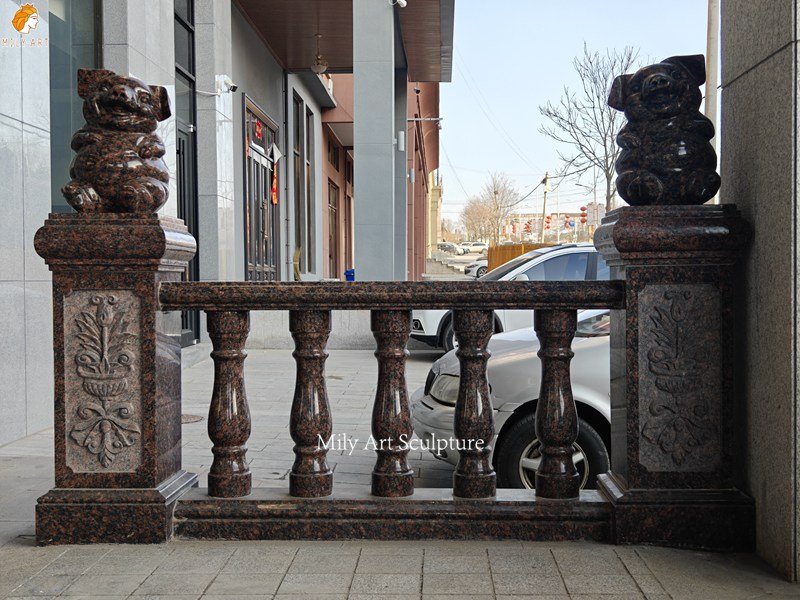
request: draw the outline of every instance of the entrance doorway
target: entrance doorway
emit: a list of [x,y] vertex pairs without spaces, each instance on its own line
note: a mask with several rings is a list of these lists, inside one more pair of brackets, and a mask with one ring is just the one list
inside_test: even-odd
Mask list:
[[246,279],[253,281],[276,281],[280,279],[279,267],[280,199],[277,166],[273,160],[273,147],[278,138],[278,129],[250,100],[246,98],[246,153],[245,242]]
[[329,180],[328,185],[328,221],[329,229],[328,233],[329,241],[328,245],[329,259],[329,277],[334,278],[341,278],[343,275],[340,268],[339,253],[339,237],[340,233],[339,210],[339,187]]

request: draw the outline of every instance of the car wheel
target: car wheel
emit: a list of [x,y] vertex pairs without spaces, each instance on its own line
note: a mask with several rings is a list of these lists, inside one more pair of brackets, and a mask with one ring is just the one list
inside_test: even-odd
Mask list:
[[487,268],[486,266],[482,266],[477,270],[476,275],[476,277],[479,278],[483,276],[487,273]]
[[[498,487],[535,489],[535,472],[541,459],[540,444],[535,435],[535,414],[528,414],[510,427],[499,442],[495,461],[497,471]],[[595,489],[597,475],[607,472],[610,468],[610,463],[608,451],[600,435],[584,419],[579,419],[579,435],[573,447],[574,451],[573,457],[581,482],[581,488]]]
[[447,353],[457,347],[457,343],[455,337],[453,325],[452,318],[450,318],[444,328],[442,334],[442,346]]

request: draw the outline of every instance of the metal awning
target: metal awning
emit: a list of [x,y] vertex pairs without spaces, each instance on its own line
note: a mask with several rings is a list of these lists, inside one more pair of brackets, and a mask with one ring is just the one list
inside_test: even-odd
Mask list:
[[[332,73],[353,72],[353,37],[352,0],[234,0],[242,13],[282,66],[290,72],[308,71],[316,55],[316,32],[322,33],[320,47]],[[409,0],[406,8],[396,8],[404,53],[408,68],[408,76],[410,81],[451,81],[452,72],[454,0]]]

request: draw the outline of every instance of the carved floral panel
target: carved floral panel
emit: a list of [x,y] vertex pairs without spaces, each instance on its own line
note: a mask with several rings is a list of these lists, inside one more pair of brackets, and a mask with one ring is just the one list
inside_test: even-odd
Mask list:
[[72,293],[64,299],[65,412],[66,464],[73,472],[132,472],[141,464],[142,456],[141,438],[142,420],[140,393],[140,300],[132,291],[85,290]]
[[639,430],[640,434],[639,457],[640,464],[652,472],[711,472],[721,464],[721,425],[722,379],[721,364],[720,297],[717,288],[708,284],[648,285],[639,293]]

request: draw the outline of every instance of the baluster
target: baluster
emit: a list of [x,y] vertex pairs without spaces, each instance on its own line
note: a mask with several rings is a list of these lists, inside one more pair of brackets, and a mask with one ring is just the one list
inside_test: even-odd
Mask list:
[[249,332],[249,311],[214,311],[207,313],[207,327],[213,346],[211,354],[215,368],[214,385],[209,413],[208,432],[213,445],[214,460],[208,477],[209,495],[216,497],[240,497],[250,494],[252,477],[246,459],[247,442],[251,431],[251,419],[245,391],[243,366],[246,355],[243,349]]
[[[408,449],[407,444],[413,432],[411,421],[405,373],[405,365],[408,354],[406,344],[410,332],[411,310],[386,310],[371,312],[371,328],[377,343],[376,355],[379,366],[377,390],[372,417],[372,433],[377,445],[377,459],[372,475],[372,495],[386,497],[399,497],[412,495],[414,490],[413,473],[407,462]],[[402,449],[405,441],[406,448]]]
[[578,420],[570,380],[570,362],[573,356],[571,345],[577,326],[577,315],[575,310],[537,310],[535,314],[535,329],[540,342],[539,356],[542,364],[542,378],[535,422],[535,432],[540,444],[541,460],[535,476],[536,497],[563,499],[579,497],[580,479],[573,460],[573,446],[578,434]]
[[492,310],[458,310],[453,312],[453,324],[458,346],[456,354],[460,362],[460,381],[454,419],[454,432],[457,440],[460,457],[454,476],[453,495],[462,498],[485,498],[494,496],[496,489],[496,477],[489,459],[494,432],[493,412],[487,378],[487,362],[490,355],[486,347],[493,332],[494,317]]
[[324,364],[328,354],[325,349],[331,327],[330,311],[314,310],[291,310],[290,315],[290,330],[295,342],[296,382],[290,420],[290,433],[294,443],[295,461],[290,474],[290,495],[298,497],[322,497],[332,494],[333,475],[326,461],[327,450],[319,441],[329,442],[332,432],[332,422],[324,376]]

